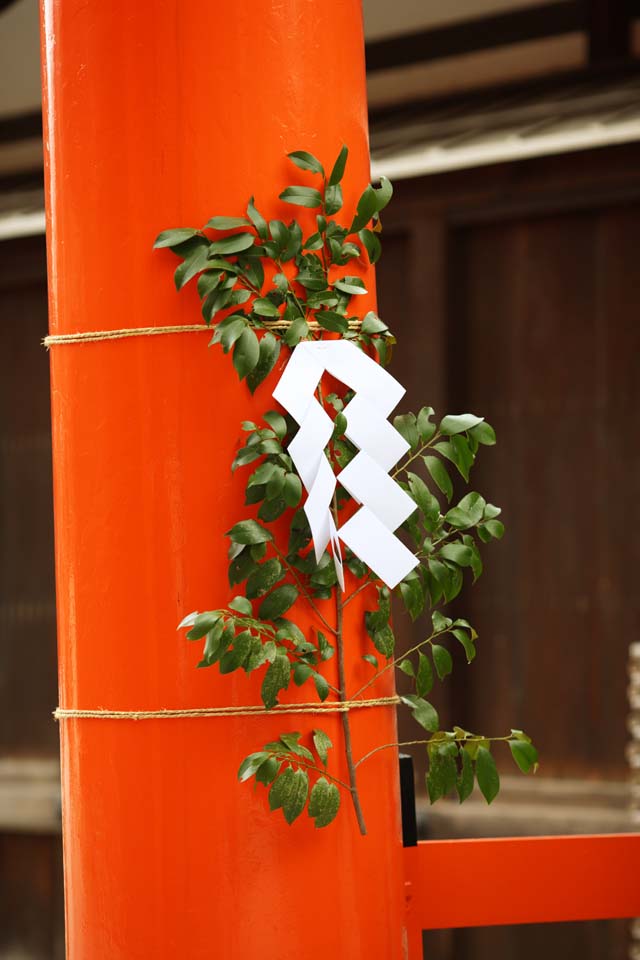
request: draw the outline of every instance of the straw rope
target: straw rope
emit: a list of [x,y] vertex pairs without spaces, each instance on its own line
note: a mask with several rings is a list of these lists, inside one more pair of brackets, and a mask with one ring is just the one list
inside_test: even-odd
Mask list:
[[279,704],[269,710],[261,705],[252,705],[237,707],[228,706],[186,709],[168,709],[141,711],[98,709],[73,709],[57,708],[53,715],[56,720],[73,719],[171,719],[176,718],[262,716],[278,714],[303,714],[344,713],[352,710],[380,706],[396,706],[400,701],[400,697],[393,696],[364,700],[354,700],[292,704]]
[[[63,334],[49,335],[44,338],[42,342],[47,349],[54,345],[105,341],[137,337],[185,333],[211,333],[215,328],[200,324],[152,327],[126,328],[98,331],[87,331]],[[265,319],[261,326],[253,329],[278,330],[287,330],[291,325],[291,321],[279,320],[270,321]],[[306,320],[308,327],[312,330],[326,330],[316,320]],[[362,324],[362,320],[349,320],[349,330],[359,330]]]

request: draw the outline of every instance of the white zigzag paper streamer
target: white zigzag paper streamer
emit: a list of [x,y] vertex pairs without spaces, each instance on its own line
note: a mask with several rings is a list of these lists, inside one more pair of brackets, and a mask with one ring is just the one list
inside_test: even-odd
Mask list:
[[[347,340],[302,342],[297,345],[272,395],[299,424],[299,430],[287,449],[308,493],[304,508],[311,528],[316,559],[320,559],[330,542],[340,585],[344,589],[340,539],[392,589],[420,562],[393,533],[415,509],[415,503],[388,474],[410,446],[387,419],[405,392],[405,388],[379,365]],[[359,453],[336,477],[324,453],[333,431],[333,422],[315,397],[315,389],[326,371],[356,392],[343,411],[347,420],[346,437],[359,448]],[[347,522],[336,530],[330,507],[338,480],[361,507]]]

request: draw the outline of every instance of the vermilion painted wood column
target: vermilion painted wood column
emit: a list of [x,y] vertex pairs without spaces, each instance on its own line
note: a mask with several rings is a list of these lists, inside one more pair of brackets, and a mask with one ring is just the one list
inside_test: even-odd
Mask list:
[[[274,199],[287,182],[302,182],[283,157],[291,149],[309,149],[331,164],[343,142],[352,150],[345,190],[348,210],[369,178],[360,0],[259,2],[44,0],[43,37],[52,333],[193,323],[199,310],[194,290],[177,296],[172,287],[173,257],[150,250],[156,234],[165,227],[203,224],[213,213],[242,214],[251,192],[264,214],[285,217],[293,211]],[[76,719],[61,724],[68,953],[70,960],[228,960],[396,959],[403,956],[402,868],[394,751],[376,755],[361,776],[369,834],[363,840],[347,805],[332,828],[318,832],[306,820],[290,827],[267,810],[265,794],[234,782],[240,759],[282,730],[311,729],[313,717],[130,721]],[[218,349],[207,351],[207,334],[185,334],[51,347],[61,706],[68,708],[161,709],[258,702],[258,680],[195,670],[200,645],[187,644],[175,627],[185,613],[227,602],[225,529],[244,515],[241,488],[229,471],[241,420],[269,407],[268,386],[251,399]],[[353,717],[356,752],[396,738],[393,711],[378,707]],[[347,645],[352,680],[363,677],[361,630],[353,619]],[[340,745],[340,720],[332,715],[323,724]]]

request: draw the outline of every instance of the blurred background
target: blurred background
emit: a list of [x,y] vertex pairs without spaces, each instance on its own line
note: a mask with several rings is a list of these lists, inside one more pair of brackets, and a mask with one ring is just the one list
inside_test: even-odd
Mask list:
[[[640,402],[640,271],[640,2],[619,0],[364,0],[373,173],[391,177],[397,194],[384,216],[384,254],[378,269],[379,312],[400,337],[391,371],[408,387],[410,409],[429,402],[439,414],[469,410],[485,416],[498,432],[498,447],[482,449],[472,486],[504,508],[505,540],[484,550],[486,571],[478,587],[466,590],[456,607],[480,632],[479,657],[469,671],[461,661],[438,694],[443,721],[494,734],[518,726],[533,734],[544,761],[535,779],[513,776],[506,757],[501,797],[491,809],[475,798],[462,807],[446,801],[430,809],[424,795],[421,758],[416,754],[419,826],[423,838],[635,830],[634,799],[634,706],[640,706],[638,497],[640,464],[636,448]],[[47,326],[38,17],[37,0],[0,1],[0,960],[60,960],[64,950],[57,729],[50,716],[57,700],[48,359],[40,344]],[[429,960],[473,960],[539,957],[626,960],[640,954],[629,923],[610,922],[436,932],[424,937]],[[398,615],[397,631],[408,646],[413,629]]]

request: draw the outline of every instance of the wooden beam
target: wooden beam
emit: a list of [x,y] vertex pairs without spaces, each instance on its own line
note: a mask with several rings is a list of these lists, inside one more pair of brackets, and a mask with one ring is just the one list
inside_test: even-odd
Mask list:
[[501,14],[494,15],[445,26],[370,42],[366,44],[366,65],[368,73],[416,63],[446,58],[481,50],[485,50],[520,42],[556,36],[585,29],[584,5],[576,0],[570,2],[556,2]]
[[[416,930],[634,917],[640,915],[640,834],[434,841],[403,849],[409,936],[417,943]],[[439,891],[449,891],[450,895],[434,894],[434,877]]]

